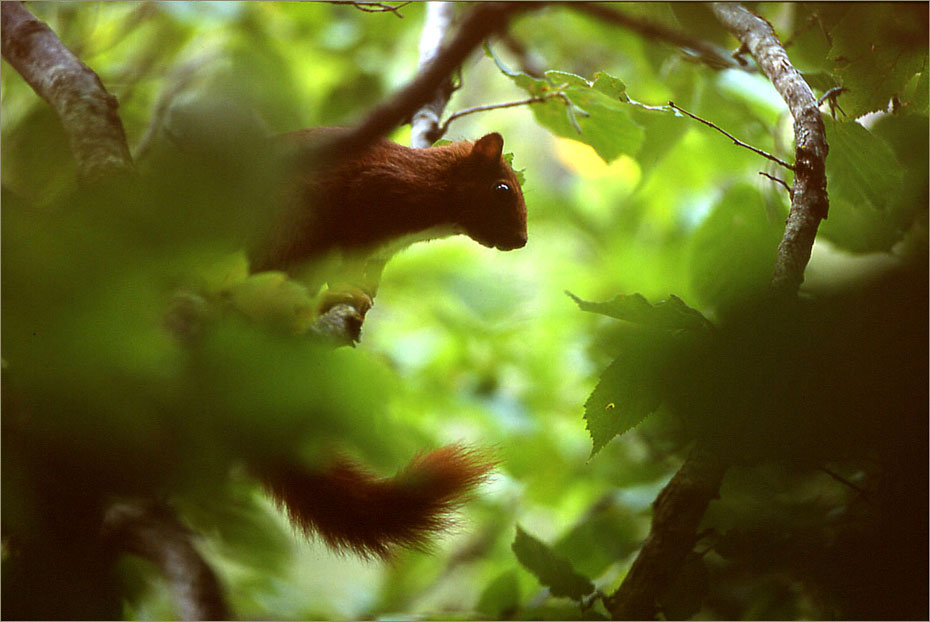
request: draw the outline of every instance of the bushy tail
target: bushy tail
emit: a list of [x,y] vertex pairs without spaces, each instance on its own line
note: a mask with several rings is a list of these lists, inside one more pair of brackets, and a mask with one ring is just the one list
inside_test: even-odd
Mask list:
[[261,477],[267,489],[278,504],[285,508],[292,522],[308,535],[317,534],[331,547],[339,551],[350,550],[364,557],[390,558],[397,548],[423,548],[432,536],[449,528],[453,523],[451,514],[465,501],[478,484],[485,481],[497,463],[486,452],[458,445],[452,445],[418,456],[393,478],[379,478],[357,463],[343,458],[322,470],[312,470],[293,462],[280,463],[262,470]]

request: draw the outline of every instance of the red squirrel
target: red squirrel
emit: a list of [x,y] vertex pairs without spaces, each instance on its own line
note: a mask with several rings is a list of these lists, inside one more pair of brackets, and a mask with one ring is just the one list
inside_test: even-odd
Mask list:
[[[252,271],[277,270],[289,271],[301,264],[334,251],[383,259],[411,242],[463,233],[485,246],[512,251],[527,243],[526,210],[519,184],[510,166],[502,159],[503,138],[494,132],[474,142],[463,141],[425,149],[409,148],[382,138],[357,156],[307,171],[298,171],[285,187],[284,212],[263,246],[252,253]],[[342,130],[337,128],[317,128],[284,134],[278,139],[295,150],[310,147]]]
[[[290,272],[301,265],[335,251],[376,263],[377,278],[389,254],[414,241],[463,233],[486,246],[506,250],[521,248],[527,243],[526,212],[522,191],[512,169],[502,158],[503,138],[493,132],[472,143],[466,141],[424,149],[413,149],[382,139],[355,157],[309,170],[298,168],[284,188],[284,210],[272,234],[252,255],[252,271],[281,270]],[[479,483],[485,480],[496,463],[481,451],[453,444],[416,458],[393,478],[378,478],[357,463],[340,458],[325,468],[314,470],[289,460],[266,465],[258,473],[273,498],[286,509],[292,521],[307,534],[318,534],[332,549],[353,551],[365,557],[389,558],[398,547],[419,548],[434,534],[451,525],[450,515]],[[322,128],[295,132],[279,137],[286,145],[300,150],[343,130]],[[372,296],[378,282],[370,280],[360,285]]]

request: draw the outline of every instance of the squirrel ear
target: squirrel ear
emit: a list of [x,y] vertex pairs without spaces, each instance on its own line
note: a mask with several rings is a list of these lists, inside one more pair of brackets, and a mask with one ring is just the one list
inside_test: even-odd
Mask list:
[[503,146],[503,140],[500,134],[495,132],[485,135],[473,144],[472,154],[485,161],[494,162],[498,161],[501,157]]

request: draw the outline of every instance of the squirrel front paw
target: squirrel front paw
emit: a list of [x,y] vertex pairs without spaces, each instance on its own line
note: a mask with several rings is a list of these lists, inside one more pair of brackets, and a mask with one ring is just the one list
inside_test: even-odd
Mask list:
[[337,305],[343,304],[353,307],[362,319],[373,304],[372,296],[360,288],[345,284],[340,284],[328,289],[323,295],[318,310],[321,316]]

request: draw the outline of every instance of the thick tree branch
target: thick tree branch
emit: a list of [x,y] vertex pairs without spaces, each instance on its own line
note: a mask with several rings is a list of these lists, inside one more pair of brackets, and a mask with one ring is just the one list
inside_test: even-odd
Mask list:
[[629,29],[649,39],[663,41],[688,51],[693,54],[703,63],[715,69],[733,68],[751,71],[746,65],[723,50],[712,44],[658,23],[649,21],[634,17],[598,3],[584,2],[566,2],[567,6],[603,21]]
[[[826,191],[825,160],[828,151],[822,119],[817,100],[800,74],[791,64],[784,49],[768,22],[751,13],[736,3],[713,3],[713,10],[720,21],[740,40],[741,46],[752,54],[759,66],[785,100],[793,116],[796,143],[795,172],[791,207],[770,287],[776,296],[795,296],[800,286],[820,219],[827,216],[828,198]],[[668,588],[697,539],[697,529],[709,503],[716,495],[727,466],[711,450],[698,445],[656,500],[651,531],[631,569],[620,588],[606,600],[614,619],[649,619],[655,617],[657,600]]]
[[105,517],[103,535],[123,549],[131,551],[149,560],[158,568],[173,592],[179,616],[185,620],[220,620],[231,619],[217,578],[210,567],[202,558],[192,543],[192,532],[180,523],[170,508],[148,501],[131,503],[117,503],[109,508]]
[[794,296],[800,287],[820,220],[827,217],[829,201],[826,189],[825,161],[828,152],[823,121],[816,97],[797,69],[792,66],[784,49],[769,23],[735,3],[713,3],[716,17],[740,40],[742,46],[752,54],[762,70],[788,105],[793,117],[796,146],[795,171],[791,206],[784,235],[778,249],[771,287],[776,295]]
[[2,55],[30,85],[38,95],[47,101],[59,117],[69,140],[70,147],[77,163],[79,176],[83,182],[93,182],[111,174],[125,172],[131,169],[132,163],[122,123],[117,113],[118,103],[106,90],[96,74],[79,60],[46,25],[38,20],[19,2],[4,1],[0,5],[2,20]]
[[517,13],[538,7],[537,3],[525,2],[490,2],[475,5],[462,20],[453,39],[448,42],[428,65],[423,68],[414,80],[372,111],[363,122],[352,130],[343,134],[322,149],[330,157],[350,157],[401,123],[432,98],[443,83],[486,38],[505,29],[511,17]]
[[666,592],[698,538],[697,530],[709,503],[717,495],[725,468],[713,452],[696,447],[653,503],[653,515],[650,533],[623,582],[616,592],[607,598],[605,603],[613,618],[619,620],[646,620],[656,618],[657,600]]

